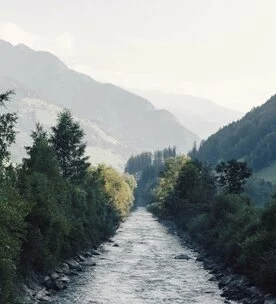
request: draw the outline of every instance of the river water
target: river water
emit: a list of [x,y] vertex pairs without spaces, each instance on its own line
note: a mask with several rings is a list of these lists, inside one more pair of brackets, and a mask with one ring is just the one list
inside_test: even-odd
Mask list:
[[[57,294],[52,303],[59,304],[75,303],[80,304],[104,304],[108,303],[117,304],[132,304],[187,303],[214,304],[225,303],[225,299],[220,296],[220,291],[216,282],[210,281],[211,275],[203,268],[202,263],[196,261],[196,253],[182,245],[178,237],[168,232],[167,228],[154,219],[144,208],[137,208],[120,227],[113,239],[114,243],[103,244],[101,248],[102,254],[95,258],[97,266],[88,268],[77,277],[75,277],[67,289]],[[178,260],[173,258],[179,254],[188,254],[192,260]],[[120,245],[116,248],[114,244]]]

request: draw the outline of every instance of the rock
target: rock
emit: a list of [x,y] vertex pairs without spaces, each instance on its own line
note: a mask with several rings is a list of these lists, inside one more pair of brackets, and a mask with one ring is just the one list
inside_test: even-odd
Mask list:
[[58,279],[59,278],[59,274],[56,272],[54,272],[50,274],[50,277],[54,280]]
[[42,286],[46,287],[48,289],[52,289],[54,285],[53,284],[53,280],[50,276],[46,276],[43,281],[42,284]]
[[233,279],[233,276],[225,276],[221,278],[219,283],[218,284],[219,288],[221,289],[226,286],[230,284],[230,283]]
[[56,272],[59,274],[63,274],[68,275],[70,274],[70,269],[68,265],[69,264],[63,263],[62,263],[56,268]]
[[70,270],[75,270],[80,272],[82,271],[82,267],[81,266],[78,262],[73,259],[66,261],[66,264],[69,266]]
[[88,252],[83,253],[82,255],[86,258],[92,257],[93,256],[91,252],[88,251]]
[[94,257],[96,255],[97,256],[101,254],[96,250],[91,250],[90,252]]
[[78,262],[85,262],[85,258],[81,255],[77,255],[76,260],[77,258]]
[[204,257],[202,256],[200,256],[196,258],[196,261],[201,262],[205,261],[204,260]]
[[116,243],[112,246],[114,247],[118,247],[120,246]]
[[58,279],[64,283],[69,284],[70,282],[70,278],[66,276],[63,276]]
[[54,289],[58,291],[62,290],[67,288],[69,282],[70,282],[69,278],[68,280],[64,279],[60,278],[62,279],[57,279],[55,282],[55,287]]
[[85,266],[90,267],[96,266],[96,263],[93,261],[87,261],[85,262],[81,262],[81,265]]
[[182,254],[175,256],[174,259],[185,260],[190,260],[191,259],[188,255],[184,254]]
[[47,290],[43,289],[41,289],[35,296],[36,300],[40,302],[49,302],[51,300],[50,295],[50,294]]

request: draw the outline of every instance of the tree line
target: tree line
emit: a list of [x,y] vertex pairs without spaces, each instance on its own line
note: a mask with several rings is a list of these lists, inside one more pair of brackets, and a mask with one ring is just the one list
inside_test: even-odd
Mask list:
[[[133,192],[136,185],[134,178],[127,174],[121,175],[113,168],[103,165],[92,167],[85,153],[86,145],[84,138],[84,133],[79,124],[73,117],[69,110],[64,110],[58,114],[56,125],[48,132],[39,123],[31,134],[33,144],[26,148],[27,156],[23,159],[21,164],[15,165],[10,162],[10,146],[15,142],[17,114],[3,112],[0,116],[0,260],[0,303],[11,303],[14,291],[14,282],[18,275],[24,276],[33,271],[45,272],[53,267],[62,259],[68,258],[83,250],[96,246],[113,233],[122,219],[128,215],[133,203]],[[0,105],[2,109],[7,106],[10,101],[13,92],[9,91],[0,95]]]
[[176,147],[168,147],[164,149],[151,152],[144,152],[140,154],[130,157],[126,164],[125,171],[126,173],[131,174],[136,177],[138,182],[135,191],[135,205],[145,205],[151,198],[151,191],[155,186],[158,175],[163,170],[165,163],[167,159],[176,157]]
[[179,228],[188,231],[196,242],[203,246],[207,252],[214,256],[226,266],[231,268],[237,273],[247,276],[251,282],[268,292],[275,294],[276,274],[276,200],[274,199],[262,209],[256,208],[249,197],[244,191],[245,183],[252,173],[245,163],[234,160],[221,163],[215,168],[202,165],[199,161],[183,156],[166,159],[164,168],[157,178],[156,184],[152,192],[151,199],[148,209],[160,218],[172,219]]

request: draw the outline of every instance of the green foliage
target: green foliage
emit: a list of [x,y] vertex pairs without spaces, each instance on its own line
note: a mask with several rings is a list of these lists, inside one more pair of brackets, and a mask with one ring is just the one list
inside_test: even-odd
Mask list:
[[[11,303],[14,292],[13,281],[19,273],[26,274],[31,270],[45,272],[51,269],[62,259],[69,258],[80,251],[97,245],[114,232],[120,221],[128,215],[133,203],[133,192],[136,186],[135,180],[132,176],[120,174],[111,167],[101,166],[94,168],[90,168],[85,156],[85,145],[83,141],[84,134],[78,123],[74,121],[70,112],[66,110],[59,114],[57,126],[53,127],[52,134],[48,134],[39,123],[31,135],[33,142],[31,146],[26,148],[28,155],[17,168],[7,164],[9,160],[9,147],[15,138],[14,124],[16,120],[16,116],[12,114],[3,114],[0,118],[0,142],[2,146],[0,161],[0,283],[0,303],[6,304]],[[10,92],[0,95],[0,105],[9,99]]]
[[[210,253],[218,258],[227,266],[247,276],[253,282],[268,292],[275,293],[276,273],[275,263],[276,259],[276,203],[274,202],[262,209],[257,209],[251,202],[248,196],[244,193],[240,193],[244,174],[239,172],[244,170],[248,173],[247,168],[243,166],[237,170],[233,170],[229,176],[235,181],[230,183],[231,187],[227,184],[228,180],[228,171],[223,166],[219,171],[225,175],[225,183],[221,183],[231,189],[231,194],[216,190],[215,178],[211,170],[194,161],[188,160],[181,162],[177,158],[165,165],[155,188],[153,200],[148,209],[158,216],[173,219],[179,227],[187,229],[198,242]],[[233,162],[229,165],[237,165]]]
[[52,127],[53,133],[51,137],[51,141],[59,163],[63,176],[70,181],[79,183],[83,179],[90,164],[87,161],[88,157],[84,156],[85,152],[86,145],[83,141],[84,133],[80,127],[79,123],[74,120],[70,111],[69,110],[65,110],[58,114],[57,126]]
[[257,171],[258,171],[270,165],[276,158],[276,125],[275,121],[276,113],[276,95],[275,95],[263,105],[255,108],[249,112],[241,119],[226,126],[210,137],[202,143],[197,151],[193,150],[190,154],[191,158],[198,159],[203,162],[207,162],[215,165],[220,161],[227,161],[233,159],[238,159],[246,161],[250,167]]
[[231,160],[226,163],[222,162],[216,166],[217,178],[217,180],[221,187],[228,193],[234,193],[238,194],[243,192],[244,190],[243,186],[246,182],[246,178],[247,179],[252,175],[252,171],[247,166],[245,162],[240,162],[235,160]]
[[135,192],[135,201],[136,205],[146,205],[150,201],[152,196],[151,191],[155,186],[159,173],[164,169],[165,163],[168,159],[172,159],[176,157],[176,148],[169,147],[162,150],[155,151],[154,153],[150,152],[144,152],[136,156],[131,156],[126,165],[125,172],[132,174],[135,176],[138,182],[137,188]]
[[[10,154],[9,149],[10,145],[15,142],[16,133],[14,129],[17,120],[17,116],[16,113],[4,113],[0,115],[0,162],[2,166],[4,162],[8,162]],[[0,106],[5,107],[5,102],[9,101],[11,96],[13,93],[12,91],[8,91],[0,95]]]
[[[26,234],[26,227],[25,218],[29,212],[28,208],[24,203],[18,192],[17,185],[17,174],[16,170],[12,165],[8,165],[10,152],[9,151],[10,145],[14,142],[16,133],[14,129],[17,118],[15,113],[0,114],[0,198],[0,280],[0,290],[1,294],[0,299],[0,303],[8,303],[11,301],[13,288],[13,282],[20,253],[22,243]],[[8,101],[12,92],[9,91],[3,94],[0,94],[0,106],[5,106],[5,102]]]

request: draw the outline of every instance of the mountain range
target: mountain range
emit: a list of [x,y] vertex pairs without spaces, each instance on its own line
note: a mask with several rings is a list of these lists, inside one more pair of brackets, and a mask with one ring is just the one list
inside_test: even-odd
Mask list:
[[186,152],[191,149],[194,141],[198,141],[199,137],[193,132],[184,127],[173,114],[163,109],[157,109],[146,99],[112,84],[99,82],[86,75],[77,72],[69,68],[59,59],[51,53],[42,51],[35,51],[26,46],[21,44],[14,46],[6,41],[0,40],[0,90],[14,89],[16,95],[14,104],[9,109],[15,110],[19,115],[17,144],[14,150],[14,155],[19,157],[23,151],[23,146],[29,143],[29,134],[38,120],[48,128],[54,123],[56,115],[62,108],[69,108],[85,129],[88,146],[88,152],[92,163],[105,161],[119,168],[130,155],[146,150],[154,150],[175,145],[180,152]]
[[155,92],[153,91],[146,91],[134,89],[134,92],[150,100],[156,108],[169,110],[178,120],[181,124],[194,132],[202,139],[206,139],[211,135],[218,131],[222,127],[242,117],[244,113],[231,109],[227,108],[217,104],[209,99],[187,95],[179,94]]

